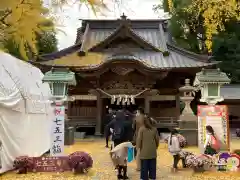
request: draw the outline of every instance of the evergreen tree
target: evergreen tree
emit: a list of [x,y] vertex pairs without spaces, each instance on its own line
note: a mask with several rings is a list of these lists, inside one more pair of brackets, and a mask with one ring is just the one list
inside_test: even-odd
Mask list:
[[240,22],[236,21],[231,21],[225,25],[225,31],[220,33],[213,38],[213,48],[212,48],[214,60],[221,61],[220,65],[219,63],[219,68],[223,71],[227,73],[227,74],[231,79],[232,83],[240,83],[240,31],[239,33],[240,26]]

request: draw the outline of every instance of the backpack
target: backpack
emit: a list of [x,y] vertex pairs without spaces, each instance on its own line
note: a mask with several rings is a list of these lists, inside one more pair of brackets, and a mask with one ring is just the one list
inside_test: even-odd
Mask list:
[[115,122],[113,130],[113,136],[114,140],[118,139],[122,139],[124,132],[124,127],[123,122]]
[[211,147],[216,150],[219,150],[220,148],[220,144],[218,140],[215,136],[212,135],[211,138]]

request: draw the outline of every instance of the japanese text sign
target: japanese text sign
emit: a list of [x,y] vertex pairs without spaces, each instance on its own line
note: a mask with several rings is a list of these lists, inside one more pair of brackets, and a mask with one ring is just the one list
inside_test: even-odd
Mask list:
[[57,172],[70,171],[70,168],[68,162],[68,156],[61,156],[57,157],[33,157],[34,165],[33,171],[36,172]]
[[52,127],[52,132],[51,147],[50,152],[51,156],[61,156],[63,155],[64,147],[64,122],[65,110],[64,106],[56,106],[54,110],[55,116],[53,120]]

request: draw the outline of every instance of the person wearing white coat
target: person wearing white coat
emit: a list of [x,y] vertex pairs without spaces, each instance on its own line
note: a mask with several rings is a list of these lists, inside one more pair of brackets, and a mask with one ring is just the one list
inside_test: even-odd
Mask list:
[[171,154],[172,154],[173,158],[173,171],[176,171],[178,162],[179,162],[180,158],[179,154],[181,151],[179,140],[177,136],[178,133],[177,130],[173,129],[173,132],[172,130],[170,137],[169,135],[168,144],[168,149]]

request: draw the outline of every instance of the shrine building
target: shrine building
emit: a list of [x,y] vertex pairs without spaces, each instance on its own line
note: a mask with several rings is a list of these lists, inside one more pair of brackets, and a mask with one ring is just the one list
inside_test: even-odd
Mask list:
[[180,114],[179,88],[184,85],[185,78],[187,78],[193,81],[195,74],[205,68],[214,66],[215,64],[210,62],[208,56],[199,55],[173,45],[167,26],[167,20],[162,19],[144,20],[130,20],[124,15],[118,19],[110,20],[92,20],[90,19],[82,20],[82,26],[78,28],[75,44],[67,48],[57,52],[40,56],[33,64],[41,69],[44,73],[54,68],[67,68],[75,73],[77,82],[77,86],[69,86],[68,96],[76,100],[69,101],[67,107],[67,116],[69,124],[79,127],[90,127],[95,128],[95,134],[101,134],[102,122],[105,115],[109,107],[116,109],[124,107],[133,110],[139,107],[143,107],[147,113],[156,119],[161,127],[176,127]]

